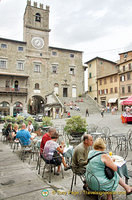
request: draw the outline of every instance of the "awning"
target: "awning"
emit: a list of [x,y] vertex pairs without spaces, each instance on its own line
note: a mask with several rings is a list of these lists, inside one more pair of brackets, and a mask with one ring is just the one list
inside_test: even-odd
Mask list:
[[46,106],[45,111],[48,111],[52,109],[48,107],[47,107]]
[[115,103],[117,100],[117,98],[110,98],[108,101],[108,103]]

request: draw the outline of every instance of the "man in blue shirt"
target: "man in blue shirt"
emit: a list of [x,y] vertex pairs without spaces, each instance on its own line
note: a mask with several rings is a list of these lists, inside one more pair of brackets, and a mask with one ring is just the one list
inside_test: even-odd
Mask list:
[[19,139],[21,144],[25,146],[26,145],[30,145],[31,144],[31,140],[33,140],[33,139],[30,134],[29,131],[26,130],[26,125],[23,123],[20,131],[17,132],[16,139]]

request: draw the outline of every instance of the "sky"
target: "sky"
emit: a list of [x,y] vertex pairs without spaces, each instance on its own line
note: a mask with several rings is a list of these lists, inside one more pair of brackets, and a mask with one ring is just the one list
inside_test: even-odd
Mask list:
[[[49,45],[51,46],[82,51],[83,51],[83,63],[97,56],[103,58],[113,61],[119,60],[119,53],[127,51],[132,50],[132,0],[36,0],[36,2],[44,4],[44,8],[46,5],[50,6],[50,20],[49,27],[51,30],[49,37]],[[28,0],[0,0],[0,37],[5,38],[18,40],[23,41],[23,17],[27,1]],[[32,4],[33,6],[33,0],[31,0]]]

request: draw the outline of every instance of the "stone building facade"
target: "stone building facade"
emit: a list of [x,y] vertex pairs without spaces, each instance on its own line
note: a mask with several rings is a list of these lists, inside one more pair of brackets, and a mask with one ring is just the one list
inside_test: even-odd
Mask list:
[[0,114],[7,115],[7,114],[14,115],[19,112],[28,112],[33,114],[38,113],[44,112],[44,106],[46,102],[46,95],[54,91],[58,96],[63,97],[75,97],[84,92],[84,81],[82,61],[82,53],[84,52],[69,49],[65,49],[56,47],[49,46],[49,32],[51,31],[49,28],[49,7],[44,8],[43,4],[37,5],[37,2],[34,2],[34,5],[31,5],[31,1],[28,0],[24,15],[23,27],[23,41],[12,40],[4,38],[0,38]]
[[118,54],[120,55],[120,59],[117,65],[118,69],[119,77],[120,82],[119,83],[120,90],[119,91],[119,98],[120,102],[124,100],[130,96],[132,95],[132,51],[129,51],[125,52]]
[[[106,88],[106,84],[103,83],[105,82],[101,80],[104,79],[105,79],[110,76],[117,73],[117,70],[116,63],[109,60],[103,59],[105,58],[96,57],[86,62],[85,64],[87,64],[88,68],[88,93],[93,99],[99,101],[97,102],[103,105],[107,104],[106,99],[106,97],[104,98],[102,93],[103,89],[105,92],[105,89],[109,89],[110,88]],[[116,85],[115,87],[117,87]]]
[[101,77],[97,79],[98,91],[98,103],[104,106],[105,107],[109,107],[111,108],[113,106],[118,108],[119,89],[119,77],[117,71],[116,73],[112,73],[108,75]]

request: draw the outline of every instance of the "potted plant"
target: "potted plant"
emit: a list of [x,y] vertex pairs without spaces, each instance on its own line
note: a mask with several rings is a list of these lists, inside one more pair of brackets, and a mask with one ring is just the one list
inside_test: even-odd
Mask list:
[[74,137],[80,137],[86,132],[87,122],[86,124],[86,119],[81,118],[81,116],[75,116],[71,117],[71,118],[67,120],[66,125],[64,128],[64,129],[66,132],[66,134],[68,134]]
[[18,124],[22,124],[24,121],[24,117],[22,116],[18,116],[17,118],[17,122]]
[[12,122],[12,117],[8,115],[9,116],[5,116],[5,121],[8,122]]
[[51,118],[49,117],[43,117],[42,120],[42,126],[52,126],[53,125],[51,121]]

